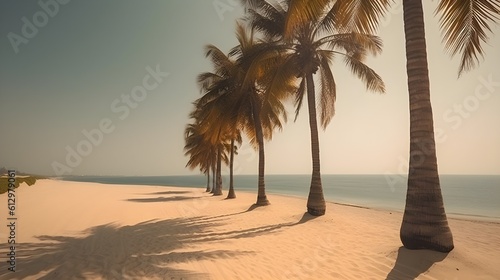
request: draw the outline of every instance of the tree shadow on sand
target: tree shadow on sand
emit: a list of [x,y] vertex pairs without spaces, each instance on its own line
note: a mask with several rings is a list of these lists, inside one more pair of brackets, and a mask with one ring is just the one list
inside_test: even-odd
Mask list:
[[192,193],[189,191],[163,191],[159,192],[155,192],[148,194],[145,195],[166,195],[177,194],[181,194]]
[[251,251],[228,250],[194,251],[189,249],[187,245],[204,241],[202,237],[213,227],[218,224],[201,222],[196,218],[177,218],[160,221],[149,221],[130,226],[119,227],[112,224],[107,224],[94,227],[82,232],[83,237],[67,236],[39,236],[40,243],[23,243],[16,246],[17,262],[15,275],[6,270],[0,271],[0,278],[10,277],[14,276],[20,279],[31,277],[42,272],[47,273],[37,279],[81,279],[88,278],[121,279],[153,278],[166,279],[207,279],[208,275],[173,268],[176,264],[189,262],[195,265],[197,261],[206,259],[231,258],[241,254],[251,254]]
[[435,264],[433,263],[439,262],[443,260],[447,257],[448,253],[444,253],[427,250],[410,250],[403,247],[399,247],[398,254],[395,265],[387,276],[386,280],[403,280],[416,279],[418,276],[427,271]]
[[[233,258],[243,254],[256,254],[252,251],[230,250],[213,250],[203,251],[191,249],[196,243],[218,242],[230,239],[249,238],[262,235],[303,223],[314,218],[306,213],[299,221],[269,225],[230,231],[217,230],[216,228],[224,224],[220,217],[215,216],[146,221],[135,225],[119,227],[113,224],[106,224],[90,228],[82,232],[80,236],[37,236],[40,242],[34,243],[24,243],[16,245],[17,263],[15,275],[6,270],[0,271],[0,279],[4,279],[14,276],[21,279],[38,275],[40,279],[81,279],[88,278],[121,279],[153,278],[160,279],[208,279],[209,275],[196,272],[204,269],[199,267],[199,261],[229,258]],[[190,271],[178,269],[174,265],[188,263],[192,266],[194,271]]]
[[176,196],[166,197],[160,196],[162,197],[150,198],[136,198],[128,199],[125,201],[134,202],[144,203],[153,202],[166,202],[175,201],[190,200],[195,199],[194,197],[186,196]]

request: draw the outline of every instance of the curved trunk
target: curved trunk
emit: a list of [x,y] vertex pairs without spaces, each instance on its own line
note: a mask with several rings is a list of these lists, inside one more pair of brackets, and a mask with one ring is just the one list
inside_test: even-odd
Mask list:
[[236,198],[235,191],[234,193],[233,176],[233,171],[234,153],[234,139],[231,140],[230,159],[229,165],[230,171],[230,176],[229,189],[227,199],[231,199]]
[[448,224],[441,192],[439,179],[435,146],[432,111],[430,99],[430,85],[427,60],[423,12],[421,0],[403,0],[405,34],[410,116],[410,155],[406,204],[400,232],[400,237],[403,244],[407,249],[429,249],[444,252],[449,252],[454,248],[452,234]]
[[263,134],[262,125],[260,117],[260,105],[254,96],[252,107],[253,112],[252,112],[259,152],[258,180],[258,195],[256,205],[262,206],[271,204],[270,203],[267,198],[265,190],[265,183],[264,179],[265,165],[264,142]]
[[217,145],[219,146],[217,150],[217,158],[216,177],[216,184],[214,188],[215,189],[213,195],[216,196],[222,195],[222,184],[221,171],[222,151],[222,147],[221,145]]
[[310,189],[307,204],[307,210],[309,214],[316,216],[320,216],[325,214],[326,208],[323,192],[321,179],[320,166],[319,136],[318,133],[317,122],[316,105],[315,90],[313,80],[312,73],[308,73],[306,76],[307,93],[309,116],[309,120],[311,136],[312,166],[312,175]]

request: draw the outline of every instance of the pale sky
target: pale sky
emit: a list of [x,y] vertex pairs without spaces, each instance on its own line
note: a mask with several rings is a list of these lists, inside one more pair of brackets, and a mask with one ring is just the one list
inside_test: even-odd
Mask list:
[[[38,1],[11,1],[0,1],[0,96],[0,129],[1,133],[0,166],[41,174],[53,175],[58,170],[66,175],[180,175],[199,174],[185,168],[183,133],[193,101],[200,96],[195,76],[211,69],[203,53],[203,45],[214,44],[226,52],[237,43],[234,34],[235,20],[244,14],[234,0],[185,1],[83,1],[43,0],[39,2],[51,4],[43,8]],[[382,95],[367,92],[362,84],[339,61],[333,64],[337,85],[336,114],[326,131],[320,133],[321,169],[323,174],[373,174],[406,173],[409,149],[408,98],[401,3],[397,0],[381,26],[380,35],[384,42],[384,53],[366,62],[380,74],[386,83],[387,93]],[[486,57],[478,68],[457,78],[458,59],[452,60],[443,47],[434,11],[437,1],[425,1],[426,31],[439,168],[441,174],[500,174],[500,70],[500,28],[495,25],[489,44],[484,46]],[[273,141],[266,143],[266,174],[307,174],[311,172],[310,144],[306,105],[297,122],[293,124],[293,109],[282,132],[276,132]],[[244,143],[235,159],[235,174],[257,174],[257,153]]]

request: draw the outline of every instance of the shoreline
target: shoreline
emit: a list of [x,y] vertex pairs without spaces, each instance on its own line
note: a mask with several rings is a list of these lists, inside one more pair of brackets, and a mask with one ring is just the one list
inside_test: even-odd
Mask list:
[[[327,202],[327,214],[320,217],[313,217],[305,213],[305,199],[278,194],[267,194],[272,204],[264,207],[253,207],[256,198],[253,192],[236,191],[237,198],[228,200],[223,196],[211,196],[202,188],[121,185],[64,181],[46,179],[37,181],[33,186],[24,185],[17,189],[18,200],[17,272],[0,271],[0,279],[68,279],[72,278],[95,279],[308,279],[458,279],[494,279],[500,272],[496,262],[500,257],[500,223],[448,218],[455,242],[455,249],[448,254],[422,250],[414,251],[403,249],[398,236],[402,213]],[[6,205],[6,195],[0,195],[0,205]],[[0,216],[5,222],[7,212],[2,211]],[[0,245],[3,251],[7,245],[3,240]]]
[[[482,221],[489,222],[500,223],[500,217],[487,216],[483,215],[468,214],[464,213],[452,213],[446,212],[448,219],[455,219],[473,221]],[[397,212],[402,214],[404,211],[404,209],[399,209],[386,207],[368,206],[359,204],[343,202],[334,201],[329,199],[325,197],[325,202],[340,205],[362,208],[391,212]],[[149,186],[166,187],[183,188],[194,189],[203,188],[205,187],[191,186],[179,186],[171,185],[173,186],[153,185],[144,185],[122,184],[107,183],[93,182],[87,182],[92,183],[107,185],[111,185],[136,186]],[[272,191],[267,191],[267,194],[303,199],[307,202],[307,197],[299,196],[301,195],[283,193]],[[257,194],[257,190],[249,190],[245,189],[241,190],[235,188],[236,195],[239,193]],[[76,181],[66,180],[62,178],[49,178],[52,180],[72,182],[79,182],[86,183],[82,181]],[[222,197],[226,197],[228,189],[222,189],[223,193]],[[466,176],[471,176],[469,175],[463,175]]]

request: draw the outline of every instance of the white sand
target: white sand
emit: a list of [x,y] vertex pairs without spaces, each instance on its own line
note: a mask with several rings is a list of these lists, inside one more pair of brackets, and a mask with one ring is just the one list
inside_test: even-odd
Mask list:
[[[47,180],[40,180],[33,186],[23,185],[17,189],[16,230],[16,272],[8,272],[5,253],[8,249],[6,227],[1,230],[0,250],[2,254],[1,279],[266,279],[500,279],[500,223],[449,219],[456,247],[450,254],[444,254],[424,250],[414,251],[402,249],[399,239],[400,213],[346,206],[328,203],[327,214],[316,219],[304,214],[306,201],[300,198],[269,195],[272,206],[250,208],[256,198],[255,194],[237,192],[238,199],[232,200],[209,196],[203,189],[137,186],[108,185]],[[7,196],[2,194],[0,200],[0,219],[7,223]]]

